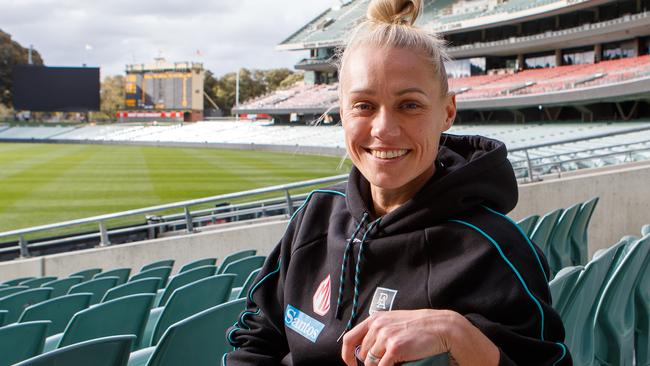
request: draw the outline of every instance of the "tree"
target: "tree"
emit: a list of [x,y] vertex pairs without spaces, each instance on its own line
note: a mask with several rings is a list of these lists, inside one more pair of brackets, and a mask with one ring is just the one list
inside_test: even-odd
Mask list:
[[[3,104],[8,107],[12,107],[12,77],[13,67],[16,65],[27,64],[29,50],[11,39],[12,36],[0,30],[0,104]],[[32,60],[34,65],[43,65],[43,61],[39,53],[35,49],[32,53]]]
[[100,91],[101,104],[100,108],[101,112],[107,116],[112,121],[116,121],[116,112],[119,110],[124,108],[125,88],[125,78],[121,75],[114,76],[106,76],[101,84]]

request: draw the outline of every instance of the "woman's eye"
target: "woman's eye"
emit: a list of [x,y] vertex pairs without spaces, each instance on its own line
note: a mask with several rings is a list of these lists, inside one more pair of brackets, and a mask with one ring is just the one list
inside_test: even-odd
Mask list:
[[354,108],[358,110],[365,111],[372,109],[372,105],[371,105],[368,103],[358,103],[354,105]]
[[419,108],[419,104],[414,102],[406,102],[408,103],[403,103],[402,106],[403,109],[415,109]]

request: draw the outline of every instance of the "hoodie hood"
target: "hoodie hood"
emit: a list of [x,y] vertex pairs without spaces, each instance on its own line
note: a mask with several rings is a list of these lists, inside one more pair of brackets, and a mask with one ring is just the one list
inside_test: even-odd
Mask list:
[[[479,136],[461,136],[442,134],[438,155],[435,162],[436,166],[435,174],[415,196],[401,206],[381,218],[379,228],[385,235],[416,230],[430,226],[435,223],[452,218],[462,213],[484,205],[505,214],[514,208],[518,199],[517,182],[511,165],[507,158],[507,149],[503,142]],[[356,167],[353,167],[347,185],[346,205],[349,211],[358,222],[368,212],[372,218],[373,208],[369,182]]]

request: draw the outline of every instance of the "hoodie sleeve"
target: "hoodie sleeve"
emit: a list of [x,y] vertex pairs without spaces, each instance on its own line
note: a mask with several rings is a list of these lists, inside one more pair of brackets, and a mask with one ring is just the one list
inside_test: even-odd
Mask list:
[[227,340],[235,349],[223,357],[222,365],[226,366],[254,365],[278,365],[288,352],[288,347],[284,331],[283,300],[284,277],[289,259],[289,254],[293,239],[291,225],[280,242],[268,257],[254,284],[248,293],[246,310],[240,314],[237,323],[227,330],[226,334]]

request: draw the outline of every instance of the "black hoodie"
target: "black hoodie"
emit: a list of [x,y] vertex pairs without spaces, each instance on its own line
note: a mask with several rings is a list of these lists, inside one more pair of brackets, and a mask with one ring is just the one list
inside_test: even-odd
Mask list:
[[571,365],[571,358],[563,343],[564,331],[560,318],[550,305],[547,263],[541,252],[505,214],[513,209],[517,201],[516,181],[503,143],[478,136],[443,135],[434,176],[412,199],[383,217],[374,218],[368,181],[354,167],[347,183],[312,192],[293,216],[282,240],[269,256],[248,296],[247,309],[226,336],[236,349],[223,359],[226,366],[291,364],[296,365],[342,365],[340,335],[375,311],[418,309],[450,309],[462,314],[498,346],[501,354],[500,365]]

